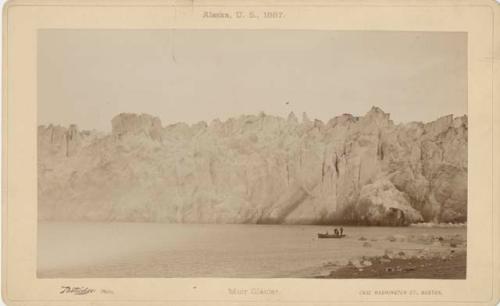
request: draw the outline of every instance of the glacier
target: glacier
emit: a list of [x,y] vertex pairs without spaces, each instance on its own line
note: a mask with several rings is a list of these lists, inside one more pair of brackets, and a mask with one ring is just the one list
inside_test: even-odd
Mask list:
[[193,124],[179,123],[163,126],[160,119],[151,115],[122,113],[111,119],[112,133],[81,130],[75,125],[64,127],[56,125],[38,126],[38,219],[45,221],[155,222],[180,223],[328,224],[399,226],[422,222],[443,222],[462,223],[467,221],[467,116],[456,117],[448,115],[431,122],[393,123],[389,114],[373,106],[363,117],[346,114],[334,117],[328,121],[312,120],[304,113],[300,121],[293,112],[286,118],[262,113]]

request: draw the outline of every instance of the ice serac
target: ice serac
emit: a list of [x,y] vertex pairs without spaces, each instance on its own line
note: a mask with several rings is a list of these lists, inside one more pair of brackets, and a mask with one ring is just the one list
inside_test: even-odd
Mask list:
[[121,113],[113,118],[111,122],[112,126],[112,134],[115,135],[120,136],[128,134],[140,135],[142,134],[153,139],[157,140],[161,140],[161,135],[162,125],[160,119],[147,114],[139,114],[141,115],[126,113]]
[[146,114],[120,114],[112,119],[112,132],[108,134],[80,131],[76,127],[40,126],[38,130],[39,216],[41,220],[133,221],[195,223],[253,223],[405,225],[416,222],[466,222],[467,215],[467,117],[446,116],[429,123],[414,122],[396,125],[387,113],[374,106],[366,115],[358,117],[345,113],[326,122],[310,119],[304,113],[300,122],[292,112],[287,118],[267,115],[263,113],[190,125],[183,123],[162,126],[160,119]]

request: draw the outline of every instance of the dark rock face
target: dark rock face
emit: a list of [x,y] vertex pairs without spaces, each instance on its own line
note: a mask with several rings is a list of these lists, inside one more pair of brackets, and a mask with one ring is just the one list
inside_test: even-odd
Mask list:
[[378,225],[405,225],[416,222],[465,222],[467,218],[467,117],[446,116],[429,123],[394,124],[387,113],[374,106],[365,116],[357,117],[347,114],[335,117],[325,123],[319,120],[310,120],[305,113],[301,123],[293,113],[286,118],[264,115],[247,115],[223,121],[215,120],[208,124],[202,122],[192,125],[180,123],[163,127],[159,119],[149,115],[121,114],[112,119],[112,135],[78,130],[75,125],[68,128],[56,126],[38,127],[39,219],[46,220],[138,221],[226,223],[288,223],[313,224],[332,223]]

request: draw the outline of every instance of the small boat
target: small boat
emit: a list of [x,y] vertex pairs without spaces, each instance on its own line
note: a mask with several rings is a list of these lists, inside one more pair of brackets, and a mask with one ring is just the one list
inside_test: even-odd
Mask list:
[[318,238],[343,238],[347,235],[343,234],[341,235],[331,234],[326,234],[318,233]]

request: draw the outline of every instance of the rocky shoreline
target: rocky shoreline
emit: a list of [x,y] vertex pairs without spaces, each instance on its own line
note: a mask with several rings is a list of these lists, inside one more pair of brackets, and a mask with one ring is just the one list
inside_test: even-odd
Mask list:
[[[337,278],[341,279],[358,278],[415,278],[438,279],[466,279],[466,238],[459,235],[451,235],[443,236],[422,234],[409,236],[399,235],[393,235],[385,237],[386,240],[392,242],[415,242],[423,247],[413,250],[408,250],[386,249],[383,256],[378,256],[354,258],[343,262],[341,261],[329,262],[324,264],[319,274],[314,276],[316,278]],[[368,241],[363,236],[358,239],[365,247],[371,247],[374,241]]]
[[407,259],[389,259],[385,257],[368,258],[365,262],[370,262],[370,266],[358,268],[352,265],[345,266],[339,269],[333,271],[327,276],[320,276],[317,278],[339,278],[343,279],[350,278],[414,278],[437,279],[466,279],[466,255],[464,251],[459,253],[452,253],[445,257],[438,257],[422,258],[414,257]]

